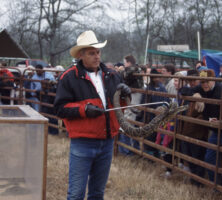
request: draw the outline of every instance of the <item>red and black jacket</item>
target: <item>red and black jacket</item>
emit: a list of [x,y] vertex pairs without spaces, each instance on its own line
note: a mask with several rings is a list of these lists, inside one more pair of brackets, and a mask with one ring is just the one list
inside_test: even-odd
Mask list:
[[113,70],[108,68],[104,64],[100,63],[100,68],[102,71],[102,75],[106,100],[106,108],[103,107],[102,101],[97,93],[96,89],[87,73],[87,71],[80,60],[77,65],[73,66],[68,69],[60,76],[57,89],[56,96],[54,103],[55,108],[57,116],[63,118],[66,127],[70,138],[74,138],[85,137],[90,138],[103,139],[113,137],[118,133],[119,125],[115,115],[114,111],[106,112],[102,115],[95,118],[87,118],[85,112],[85,108],[86,104],[90,103],[104,109],[111,108],[113,107],[113,97],[116,90],[117,85],[122,82],[122,80],[119,74]]

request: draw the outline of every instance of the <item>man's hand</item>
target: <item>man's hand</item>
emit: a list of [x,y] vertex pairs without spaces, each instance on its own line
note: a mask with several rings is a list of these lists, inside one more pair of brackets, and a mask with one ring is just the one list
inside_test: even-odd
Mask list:
[[126,96],[130,96],[131,92],[131,90],[126,84],[122,83],[121,83],[117,86],[117,90],[119,90],[120,88],[121,92],[121,96],[126,97]]
[[[195,102],[195,110],[197,110],[199,112],[203,112],[204,108],[205,108],[205,104],[202,102]],[[201,95],[198,93],[196,93],[192,96],[194,97],[201,98]]]
[[97,106],[91,104],[87,104],[85,108],[85,112],[87,117],[90,118],[95,118],[103,114],[104,113],[104,109],[102,109]]

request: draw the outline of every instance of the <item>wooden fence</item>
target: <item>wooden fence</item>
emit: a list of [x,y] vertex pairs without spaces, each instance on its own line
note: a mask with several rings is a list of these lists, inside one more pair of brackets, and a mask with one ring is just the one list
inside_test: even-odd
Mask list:
[[[175,124],[180,124],[173,130],[175,131],[170,131],[159,128],[157,131],[165,135],[173,136],[172,144],[172,148],[166,147],[155,143],[144,138],[131,137],[125,133],[124,134],[133,139],[139,142],[139,148],[135,148],[122,142],[118,140],[118,137],[115,138],[114,151],[114,155],[117,155],[118,151],[118,147],[123,147],[141,156],[164,165],[168,167],[181,172],[181,173],[189,176],[193,179],[201,183],[209,186],[218,190],[222,192],[222,184],[221,186],[222,178],[222,161],[221,157],[222,147],[219,141],[221,140],[222,118],[222,99],[218,99],[196,98],[189,96],[174,95],[161,92],[157,92],[148,90],[131,88],[133,89],[131,91],[148,95],[164,96],[165,97],[181,99],[182,100],[203,102],[209,104],[214,104],[219,105],[220,109],[220,118],[218,122],[211,122],[194,118],[179,114],[174,119]],[[27,99],[24,97],[25,92],[35,92],[34,90],[26,89],[24,87],[24,81],[31,81],[44,83],[46,81],[32,80],[25,77],[25,71],[22,73],[18,72],[19,75],[13,78],[17,85],[13,87],[5,87],[0,89],[13,90],[19,94],[16,96],[2,96],[0,93],[0,99],[9,99],[20,104],[35,103],[41,106],[45,106],[53,109],[53,103],[42,102],[41,99],[42,95],[48,95],[54,98],[56,94],[54,93],[42,91],[40,92],[39,101],[35,101]],[[192,138],[181,134],[181,122],[188,122],[205,126],[207,128],[216,128],[218,133],[217,144],[208,143],[208,142]],[[215,150],[216,154],[216,164],[214,165],[208,163],[203,160],[197,159],[182,153],[178,145],[182,141],[183,141],[197,145],[203,147],[207,149],[211,149]],[[206,172],[205,177],[201,177],[193,173],[184,170],[177,165],[182,160],[195,164],[208,170],[214,171],[214,182],[209,181],[208,177]],[[185,81],[192,79],[192,80],[196,79],[200,80],[217,81],[221,82],[222,80],[221,78],[213,78],[174,76],[155,75],[141,74],[135,74],[135,76],[145,76],[165,78],[178,78],[182,86]],[[144,145],[147,145],[156,149],[161,152],[165,152],[172,155],[172,162],[165,162],[162,158],[151,155],[144,150]],[[66,131],[60,119],[53,114],[50,114],[41,112],[45,117],[52,118],[59,121],[56,123],[49,123],[49,126],[56,128],[61,132]],[[150,113],[158,114],[158,111],[148,107],[137,107],[138,110]],[[145,126],[144,122],[129,120],[132,124],[138,126]],[[5,79],[12,79],[9,77],[0,77],[0,78]],[[50,70],[52,73],[57,71]],[[217,182],[220,180],[220,183]]]

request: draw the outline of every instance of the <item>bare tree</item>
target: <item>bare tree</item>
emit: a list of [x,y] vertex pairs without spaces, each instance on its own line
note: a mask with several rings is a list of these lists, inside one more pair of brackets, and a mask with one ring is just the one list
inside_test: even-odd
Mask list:
[[210,5],[210,0],[188,0],[186,3],[187,9],[187,13],[190,13],[191,16],[192,14],[195,18],[197,28],[200,30],[201,38],[201,45],[204,46],[204,44],[206,32],[207,25],[209,24],[212,16]]
[[54,66],[56,59],[55,61],[56,55],[57,55],[70,48],[70,46],[62,47],[58,46],[58,37],[59,35],[61,40],[61,36],[60,32],[62,31],[63,25],[64,24],[68,22],[72,22],[79,23],[75,18],[76,17],[81,17],[76,14],[81,13],[88,8],[94,5],[97,1],[98,0],[85,1],[81,1],[59,0],[41,0],[40,3],[40,11],[41,9],[43,13],[42,16],[42,21],[46,22],[47,25],[45,26],[44,30],[40,32],[42,38],[46,40],[48,42],[49,48],[50,63]]
[[221,0],[189,0],[185,1],[181,0],[118,0],[118,5],[108,0],[35,0],[31,1],[27,0],[13,0],[8,1],[9,25],[9,31],[26,50],[31,57],[46,59],[54,66],[58,61],[63,61],[65,57],[70,60],[70,55],[66,52],[75,44],[76,38],[80,32],[90,29],[94,30],[101,39],[108,39],[108,44],[104,51],[103,58],[106,61],[118,62],[127,54],[131,53],[137,57],[138,62],[142,62],[144,54],[146,39],[148,32],[150,36],[149,48],[155,48],[159,44],[189,44],[191,48],[196,48],[197,41],[196,36],[197,29],[201,32],[201,47],[216,48],[220,49],[222,44],[221,40],[222,28],[221,24],[222,20],[222,4]]
[[36,18],[34,14],[31,15],[33,6],[32,2],[29,2],[25,0],[18,1],[14,0],[13,0],[9,2],[8,3],[8,10],[7,14],[9,19],[8,22],[7,26],[8,30],[11,34],[18,42],[29,54],[31,56],[37,55],[38,53],[36,50],[35,45],[36,41],[35,34],[34,32],[36,23],[32,20]]
[[213,48],[222,49],[222,43],[221,39],[222,31],[222,1],[220,0],[213,0],[211,1],[210,2],[211,11],[212,15],[212,19],[211,22],[208,27],[207,33],[207,37],[205,40],[206,46],[208,46]]
[[[76,0],[36,0],[32,1],[24,0],[20,1],[14,0],[10,7],[11,13],[11,30],[15,31],[20,43],[24,45],[25,41],[24,40],[24,36],[27,33],[31,34],[35,34],[35,38],[29,42],[37,41],[39,51],[39,55],[38,57],[42,58],[47,54],[52,65],[56,64],[56,56],[62,53],[68,49],[74,44],[70,44],[70,35],[74,36],[80,31],[74,28],[81,25],[83,26],[86,22],[83,21],[83,19],[87,14],[88,10],[96,9],[98,0],[93,0],[89,1],[85,0],[80,1]],[[12,14],[16,12],[17,13],[15,18]],[[35,47],[37,47],[35,42]]]
[[[131,18],[131,23],[134,24],[134,29],[133,34],[131,34],[132,38],[131,43],[135,50],[134,51],[137,57],[140,61],[144,60],[143,56],[145,48],[147,35],[149,34],[151,39],[150,40],[150,44],[152,47],[152,41],[156,38],[155,31],[162,28],[161,25],[163,20],[164,19],[160,17],[164,14],[160,12],[159,11],[160,0],[133,0],[132,3],[133,10],[133,14]],[[159,23],[156,22],[158,21]]]

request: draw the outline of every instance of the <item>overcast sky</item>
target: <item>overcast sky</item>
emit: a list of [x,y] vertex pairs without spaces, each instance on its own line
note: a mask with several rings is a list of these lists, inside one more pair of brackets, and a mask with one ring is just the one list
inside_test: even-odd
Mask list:
[[2,0],[1,0],[0,13],[0,28],[4,28],[5,24],[6,26],[7,16],[7,11],[6,2],[8,1]]
[[[110,7],[106,8],[105,12],[111,17],[114,19],[119,22],[123,21],[128,18],[129,4],[124,0],[112,0],[111,4],[110,1],[111,0],[99,0],[104,3],[106,1],[110,3]],[[8,18],[7,11],[8,5],[14,0],[7,1],[9,0],[0,0],[1,4],[0,9],[0,28],[5,28],[7,25]],[[121,4],[122,9],[121,10],[118,8]]]

